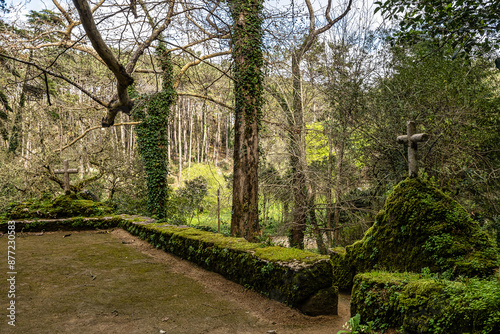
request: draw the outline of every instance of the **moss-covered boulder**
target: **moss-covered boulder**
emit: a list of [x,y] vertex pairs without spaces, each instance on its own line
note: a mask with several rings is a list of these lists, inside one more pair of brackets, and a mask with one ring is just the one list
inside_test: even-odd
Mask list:
[[474,333],[500,333],[500,281],[494,278],[484,279],[473,278],[460,281],[450,281],[439,278],[437,274],[430,274],[422,275],[406,273],[390,273],[377,271],[356,275],[352,292],[351,307],[351,314],[360,314],[362,323],[372,322],[374,329],[383,330],[390,328],[402,329],[404,333],[417,334],[447,333],[451,334]]
[[383,210],[378,213],[375,223],[365,234],[363,239],[343,249],[334,249],[331,258],[335,284],[342,289],[351,288],[354,274],[375,269],[400,272],[419,272],[427,266],[432,272],[447,273],[452,276],[485,277],[492,275],[499,266],[498,254],[494,243],[480,227],[458,203],[426,181],[416,178],[409,178],[397,185],[387,199]]
[[112,207],[104,203],[83,199],[80,196],[72,194],[73,195],[64,195],[54,199],[48,198],[43,198],[39,200],[33,200],[16,203],[12,203],[7,209],[5,215],[7,219],[51,218],[61,218],[81,216],[89,217],[94,216],[109,215],[114,211]]

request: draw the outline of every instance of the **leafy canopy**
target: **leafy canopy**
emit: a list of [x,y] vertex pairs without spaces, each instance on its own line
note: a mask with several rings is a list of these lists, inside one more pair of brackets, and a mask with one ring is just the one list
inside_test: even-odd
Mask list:
[[[392,20],[399,21],[399,30],[395,35],[397,42],[408,42],[413,43],[423,39],[432,39],[439,40],[442,45],[450,43],[456,54],[463,52],[468,54],[481,53],[487,53],[491,51],[500,49],[499,35],[500,19],[500,2],[496,0],[459,0],[455,1],[447,0],[382,0],[374,2],[377,6],[375,12],[380,10],[385,17]],[[500,65],[497,59],[497,67]]]
[[5,0],[0,0],[0,11],[7,13],[10,11],[6,8],[6,5]]

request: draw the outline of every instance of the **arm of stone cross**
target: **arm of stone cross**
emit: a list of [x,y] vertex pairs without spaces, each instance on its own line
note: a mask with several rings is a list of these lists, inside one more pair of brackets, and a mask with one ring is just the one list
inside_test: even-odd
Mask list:
[[54,170],[54,173],[57,174],[64,174],[66,172],[70,174],[73,174],[78,173],[79,169],[73,169],[63,170],[58,169]]
[[64,190],[67,196],[70,192],[70,189],[69,174],[74,174],[78,173],[78,169],[69,169],[69,162],[68,160],[64,160],[64,165],[63,163],[64,169],[62,170],[54,170],[54,173],[57,174],[64,174]]
[[[411,141],[414,142],[424,142],[428,140],[429,139],[429,135],[425,133],[421,133],[419,134],[415,134],[411,136]],[[408,137],[407,135],[397,136],[397,142],[401,144],[404,144],[408,142]]]
[[397,142],[403,144],[408,144],[408,158],[409,176],[414,177],[418,176],[417,150],[417,143],[427,141],[429,137],[429,135],[425,133],[416,134],[416,127],[415,122],[411,121],[407,121],[407,135],[397,136]]

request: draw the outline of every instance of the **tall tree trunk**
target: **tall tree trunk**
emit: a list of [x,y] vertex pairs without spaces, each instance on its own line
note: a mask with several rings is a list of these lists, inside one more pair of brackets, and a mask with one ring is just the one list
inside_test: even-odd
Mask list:
[[251,241],[255,240],[260,231],[258,209],[258,150],[259,140],[258,133],[261,116],[263,84],[262,86],[263,77],[261,69],[263,64],[262,49],[262,18],[263,0],[236,0],[230,2],[230,10],[233,21],[232,34],[232,54],[234,61],[233,73],[234,79],[235,103],[235,134],[234,157],[233,190],[233,198],[231,224],[231,232],[233,236],[242,236]]
[[205,134],[205,141],[206,139],[204,155],[205,155],[205,161],[208,162],[209,162],[209,158],[210,140],[210,126],[209,122],[207,125],[208,120],[206,118],[205,123],[206,123]]
[[168,137],[167,153],[168,161],[171,161],[171,141],[172,143],[171,136],[171,127],[170,123],[172,122],[169,122],[167,126],[167,139]]
[[306,166],[307,164],[305,152],[305,127],[303,113],[301,86],[300,56],[297,51],[292,54],[292,71],[293,101],[292,110],[288,116],[288,124],[290,128],[290,141],[289,145],[291,170],[294,189],[294,198],[293,221],[291,227],[291,236],[290,245],[293,247],[304,248],[304,232],[306,228],[306,221],[309,202],[308,199],[309,195],[307,190],[306,177]]
[[192,142],[193,138],[192,134],[193,132],[193,110],[192,105],[189,111],[189,115],[188,119],[189,125],[189,145],[188,164],[188,168],[192,167],[191,166],[192,154]]
[[[121,140],[122,150],[124,158],[126,157],[127,153],[127,149],[126,130],[126,126],[122,125],[120,128],[120,138]],[[121,122],[127,122],[127,120],[128,116],[122,113],[120,116]]]
[[225,160],[228,161],[229,157],[229,141],[230,123],[230,116],[229,113],[226,119],[226,124],[227,122],[226,129],[226,147],[225,156]]
[[204,156],[206,160],[206,148],[207,144],[206,143],[207,139],[206,124],[206,112],[205,107],[206,109],[206,104],[204,101],[202,112],[202,137],[201,158],[201,162],[205,161],[204,160]]
[[221,119],[221,115],[219,112],[217,115],[216,113],[217,129],[216,138],[214,148],[214,155],[215,165],[217,168],[218,164],[219,152],[220,151],[221,143],[221,125],[220,127]]
[[[334,158],[333,153],[333,134],[331,130],[328,130],[328,146],[329,154],[328,158],[327,175],[327,187],[326,191],[327,203],[327,228],[330,229],[332,228],[332,213],[333,201],[332,197],[333,179],[333,162]],[[333,245],[332,231],[328,229],[327,234],[328,243],[331,248]],[[335,239],[337,241],[339,240]]]
[[[196,141],[197,159],[197,163],[200,163],[200,144],[201,140],[200,136],[197,136]],[[199,118],[199,114],[197,112],[196,115],[196,133],[201,133],[201,122]]]
[[177,112],[176,110],[177,106],[175,106],[174,108],[173,106],[172,120],[170,123],[171,128],[172,132],[172,157],[175,161],[175,159],[177,156],[178,145],[177,144],[177,132],[176,128],[177,120]]
[[180,104],[179,103],[178,110],[178,162],[179,166],[178,179],[178,183],[180,187],[182,180],[183,157],[182,154],[182,140],[181,117],[181,112],[182,108]]
[[343,173],[343,160],[345,140],[342,138],[339,143],[336,154],[337,159],[336,163],[335,194],[335,207],[334,212],[335,234],[335,239],[338,244],[339,241],[339,235],[340,217],[341,197],[342,191],[341,187],[342,181],[341,177]]
[[[130,128],[129,143],[129,149],[130,147],[129,154],[129,162],[131,163],[133,159],[135,147],[135,137],[136,136],[132,135],[134,128],[134,127],[132,124]],[[169,160],[170,162],[170,157]]]
[[189,111],[189,100],[185,100],[184,103],[184,111],[182,114],[183,122],[182,120],[183,136],[184,156],[184,161],[188,161],[188,150],[187,131],[187,123],[186,116],[188,115]]

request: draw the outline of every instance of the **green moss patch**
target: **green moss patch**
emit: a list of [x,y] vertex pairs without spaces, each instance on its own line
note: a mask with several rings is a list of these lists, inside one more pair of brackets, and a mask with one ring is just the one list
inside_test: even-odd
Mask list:
[[288,248],[276,246],[272,247],[259,248],[255,250],[255,255],[263,259],[274,262],[289,262],[298,261],[302,263],[314,263],[319,260],[323,260],[328,259],[328,256],[322,256],[315,253],[310,252],[301,250],[294,248]]
[[[112,216],[108,217],[83,218],[81,217],[71,218],[49,219],[41,219],[21,221],[16,220],[15,228],[16,232],[32,232],[65,231],[72,231],[91,230],[115,228],[119,226],[122,220],[122,218],[118,216]],[[8,225],[7,221],[0,221],[0,233],[8,233]]]
[[107,215],[113,213],[113,208],[102,202],[95,202],[91,200],[84,199],[76,195],[72,194],[58,197],[53,200],[49,199],[34,200],[17,203],[13,203],[9,205],[5,213],[5,217],[8,219],[44,218],[61,218],[81,216],[85,217],[89,217]]
[[399,274],[380,272],[372,272],[355,275],[351,304],[351,314],[360,313],[363,324],[372,321],[375,329],[401,328],[407,333],[500,333],[500,281],[494,278],[486,279],[466,279],[460,282],[440,279],[436,277],[405,273]]
[[440,273],[447,272],[456,277],[460,275],[471,277],[490,277],[499,266],[498,254],[494,244],[460,205],[428,182],[415,178],[409,178],[396,186],[387,199],[383,210],[377,215],[375,223],[366,233],[363,239],[344,249],[335,249],[331,258],[335,283],[341,289],[351,288],[354,274],[377,269],[400,272],[410,271],[419,272],[427,266],[433,272]]

